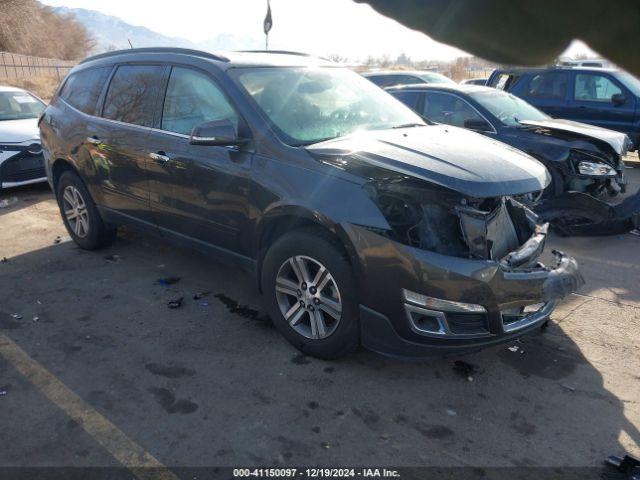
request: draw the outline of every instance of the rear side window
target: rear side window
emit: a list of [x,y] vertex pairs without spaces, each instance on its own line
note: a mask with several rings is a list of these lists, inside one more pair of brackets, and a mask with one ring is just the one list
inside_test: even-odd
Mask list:
[[189,135],[194,127],[203,123],[218,120],[228,120],[238,128],[238,117],[235,111],[217,85],[205,74],[189,69],[174,67],[171,74],[164,103],[162,122],[162,129],[169,131]]
[[535,75],[532,77],[527,88],[527,94],[529,97],[543,99],[565,99],[568,81],[568,74],[563,72],[549,72]]
[[417,109],[420,96],[420,93],[415,91],[399,91],[393,92],[393,96],[394,96],[401,101],[406,105],[415,111]]
[[97,102],[111,68],[111,67],[98,68],[90,69],[71,74],[66,81],[62,90],[59,96],[70,105],[79,110],[87,114],[94,115]]
[[103,117],[112,120],[148,127],[154,127],[154,114],[161,96],[163,72],[165,67],[150,65],[126,65],[119,66],[110,83],[103,110]]
[[582,101],[610,102],[613,95],[622,93],[621,89],[611,80],[607,76],[592,74],[577,74],[575,78],[574,99]]

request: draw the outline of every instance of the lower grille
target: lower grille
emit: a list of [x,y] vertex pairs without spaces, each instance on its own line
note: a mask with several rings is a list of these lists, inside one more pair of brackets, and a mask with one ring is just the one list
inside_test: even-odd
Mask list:
[[470,314],[446,312],[446,319],[451,333],[459,335],[480,334],[489,333],[486,314]]
[[0,182],[22,182],[42,178],[46,176],[44,165],[44,158],[42,154],[33,155],[26,151],[23,151],[7,160],[0,165]]

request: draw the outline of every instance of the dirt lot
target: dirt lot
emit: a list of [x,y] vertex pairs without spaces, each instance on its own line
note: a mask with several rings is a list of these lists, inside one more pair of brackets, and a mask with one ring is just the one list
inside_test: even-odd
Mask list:
[[[18,203],[0,211],[0,258],[8,257],[0,271],[0,466],[106,466],[152,459],[166,466],[335,465],[385,466],[598,466],[608,454],[640,453],[640,238],[629,234],[604,238],[552,239],[549,246],[564,250],[578,258],[588,285],[558,306],[548,330],[525,337],[522,341],[461,358],[440,359],[422,363],[405,363],[362,351],[340,362],[325,362],[301,356],[286,343],[263,316],[261,303],[250,277],[159,240],[124,231],[114,245],[101,252],[80,251],[67,237],[51,193],[44,187],[30,187],[3,194],[20,198]],[[177,297],[186,297],[182,308],[169,310],[166,302]],[[640,185],[640,169],[629,170],[634,192]],[[478,367],[471,374],[455,366],[458,359]],[[177,284],[166,286],[157,284],[162,277],[181,277]],[[194,292],[211,291],[201,300],[192,300]]]

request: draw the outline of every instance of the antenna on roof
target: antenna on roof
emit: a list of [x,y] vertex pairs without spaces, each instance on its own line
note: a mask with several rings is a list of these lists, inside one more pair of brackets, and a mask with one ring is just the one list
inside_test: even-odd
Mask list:
[[273,25],[272,16],[270,5],[270,0],[267,0],[267,6],[268,6],[266,15],[263,24],[263,29],[265,36],[265,50],[268,50],[268,40],[269,32],[271,29]]
[[127,39],[127,40],[129,44],[131,49],[132,49],[134,48],[131,41],[129,40],[131,39]]

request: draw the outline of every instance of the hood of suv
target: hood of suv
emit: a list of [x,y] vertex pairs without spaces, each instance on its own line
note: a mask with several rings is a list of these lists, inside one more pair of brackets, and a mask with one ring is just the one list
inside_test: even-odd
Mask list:
[[480,198],[522,194],[542,190],[548,185],[550,178],[546,168],[539,162],[523,152],[468,130],[444,125],[429,126],[388,130],[367,131],[323,142],[307,147],[308,151],[317,158],[338,168],[365,178],[382,179],[389,172],[421,179],[472,197]]
[[10,120],[0,121],[0,144],[7,143],[18,143],[38,139],[40,138],[37,124],[38,120],[37,118],[29,118],[31,119]]
[[552,132],[555,136],[566,136],[567,133],[571,134],[572,139],[581,138],[588,140],[595,139],[607,143],[618,155],[624,155],[629,147],[630,141],[626,134],[608,129],[569,120],[555,119],[550,120],[536,121],[521,121],[520,123],[526,125],[541,127]]

